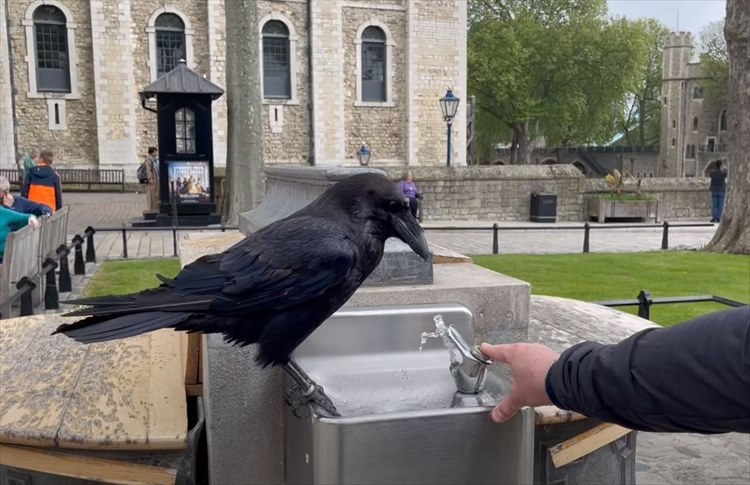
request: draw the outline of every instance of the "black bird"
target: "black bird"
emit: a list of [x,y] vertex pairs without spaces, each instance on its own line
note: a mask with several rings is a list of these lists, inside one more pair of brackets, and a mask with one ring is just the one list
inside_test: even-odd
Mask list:
[[99,342],[129,337],[164,328],[205,333],[222,333],[226,341],[241,346],[259,343],[258,363],[262,365],[281,365],[307,392],[309,399],[326,408],[330,403],[322,392],[289,358],[294,349],[324,321],[345,303],[382,260],[386,238],[398,237],[426,260],[430,257],[423,231],[394,184],[381,174],[365,173],[352,176],[335,184],[309,205],[289,216],[259,230],[220,254],[207,255],[186,266],[173,280],[157,275],[163,283],[158,287],[130,295],[87,298],[65,302],[87,306],[64,315],[88,317],[77,322],[60,326],[56,331],[83,343]]

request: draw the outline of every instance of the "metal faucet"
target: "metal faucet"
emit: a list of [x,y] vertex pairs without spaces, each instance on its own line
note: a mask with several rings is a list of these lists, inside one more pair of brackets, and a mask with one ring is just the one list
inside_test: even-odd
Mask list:
[[482,394],[487,375],[488,366],[492,364],[492,360],[489,359],[480,351],[478,346],[470,347],[463,338],[455,327],[450,325],[447,332],[449,338],[462,356],[462,363],[452,361],[450,367],[450,371],[455,381],[458,392],[464,394]]

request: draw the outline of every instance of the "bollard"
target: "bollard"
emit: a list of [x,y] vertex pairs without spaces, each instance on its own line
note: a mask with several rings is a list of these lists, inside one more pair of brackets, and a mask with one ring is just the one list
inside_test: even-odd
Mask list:
[[493,254],[498,254],[499,250],[498,229],[498,224],[494,222],[493,227]]
[[637,298],[639,302],[638,312],[638,316],[645,319],[650,320],[650,307],[653,302],[651,295],[649,291],[644,289],[638,294]]
[[94,240],[94,233],[96,232],[94,228],[90,226],[88,226],[85,231],[87,241],[86,244],[86,248],[85,261],[87,262],[96,263],[96,258]]
[[74,248],[74,274],[79,275],[85,275],[85,264],[83,256],[82,243],[83,245],[83,238],[79,235],[75,235],[72,241]]
[[16,283],[16,288],[19,290],[25,286],[29,289],[23,293],[20,298],[20,316],[28,316],[33,315],[33,307],[32,292],[37,286],[31,279],[25,276]]
[[56,283],[55,270],[58,266],[57,262],[53,258],[48,258],[43,262],[43,267],[50,267],[46,274],[45,290],[44,301],[45,309],[59,309],[59,296]]
[[664,221],[663,224],[663,231],[661,247],[662,250],[667,250],[668,248],[668,237],[669,225],[668,221]]
[[175,229],[173,226],[172,230],[173,240],[173,256],[176,257],[178,256],[177,237],[176,227]]
[[122,235],[123,253],[123,257],[124,259],[128,259],[127,240],[127,236],[126,227],[124,223],[123,222],[122,229]]
[[588,222],[587,221],[584,225],[584,234],[583,249],[583,253],[589,253],[590,246],[589,242],[590,236],[590,227]]
[[59,256],[59,279],[58,284],[59,292],[68,292],[72,291],[72,283],[69,268],[69,263],[68,258],[69,250],[66,245],[63,244],[57,248],[56,252]]

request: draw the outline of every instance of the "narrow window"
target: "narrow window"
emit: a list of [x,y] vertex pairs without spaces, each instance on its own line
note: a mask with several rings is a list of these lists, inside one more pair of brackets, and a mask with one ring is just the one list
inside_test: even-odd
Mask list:
[[726,131],[727,127],[727,114],[726,110],[722,110],[720,117],[719,130],[722,131]]
[[42,5],[34,11],[33,17],[35,36],[36,60],[37,90],[41,92],[71,92],[70,85],[70,80],[68,46],[66,19],[62,11],[56,7],[48,5]]
[[386,102],[386,36],[381,28],[373,26],[369,26],[362,33],[361,55],[362,61],[362,101],[377,102]]
[[173,70],[177,66],[179,59],[185,59],[185,26],[183,21],[178,15],[171,13],[160,14],[155,21],[156,39],[157,78]]
[[290,53],[289,30],[283,22],[276,20],[270,20],[264,24],[262,31],[263,41],[263,85],[265,98],[291,99]]
[[699,86],[695,86],[693,92],[693,98],[696,99],[701,99],[704,97],[704,93],[703,88]]
[[54,106],[54,121],[55,125],[59,125],[60,123],[60,119],[59,104],[55,103]]
[[698,117],[694,117],[693,122],[693,131],[698,131]]
[[196,153],[194,112],[192,110],[185,108],[181,108],[175,112],[175,121],[176,153]]

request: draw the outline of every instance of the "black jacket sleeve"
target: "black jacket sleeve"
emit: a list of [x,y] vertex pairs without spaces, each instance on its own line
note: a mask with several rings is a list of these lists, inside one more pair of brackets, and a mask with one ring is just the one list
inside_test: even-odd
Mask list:
[[637,430],[654,431],[717,433],[733,431],[750,432],[750,307],[746,307],[710,314],[670,328],[649,329],[638,333],[615,345],[604,345],[593,342],[585,342],[567,349],[550,369],[546,381],[547,393],[553,403],[559,407]]

